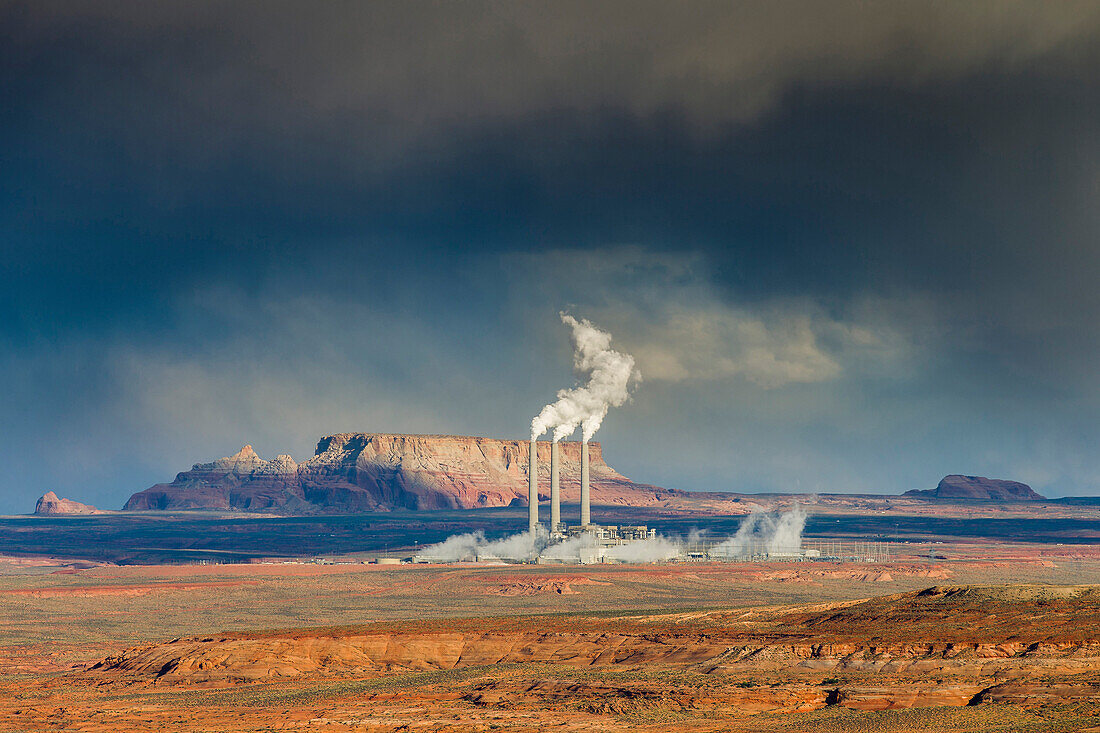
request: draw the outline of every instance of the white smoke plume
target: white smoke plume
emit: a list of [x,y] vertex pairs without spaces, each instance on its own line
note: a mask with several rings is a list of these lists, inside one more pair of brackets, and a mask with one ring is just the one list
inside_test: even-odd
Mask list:
[[[532,561],[539,557],[564,562],[581,562],[585,551],[597,547],[594,535],[585,533],[552,545],[548,545],[548,536],[544,529],[533,537],[528,531],[491,541],[480,531],[452,536],[441,542],[425,548],[414,557],[415,561],[443,563],[450,562],[466,562],[478,559],[494,559],[520,561]],[[680,543],[661,537],[657,537],[605,549],[605,557],[616,561],[632,563],[653,563],[677,558],[683,556],[683,548]]]
[[793,508],[781,515],[773,527],[766,547],[769,555],[798,553],[801,549],[802,535],[807,517],[805,510],[796,503]]
[[574,432],[579,425],[582,429],[582,440],[589,441],[599,428],[610,407],[619,407],[628,399],[630,382],[640,378],[632,356],[611,349],[611,336],[584,319],[578,320],[563,312],[560,316],[563,322],[571,327],[574,347],[574,370],[585,383],[576,387],[559,391],[555,402],[545,406],[531,422],[532,441],[549,430],[553,430],[553,441],[557,442]]
[[807,517],[806,511],[796,503],[791,509],[777,516],[756,511],[746,515],[737,531],[733,536],[711,548],[708,553],[713,557],[739,557],[758,553],[771,555],[796,554],[801,551],[802,535]]
[[480,530],[470,533],[452,536],[441,542],[425,548],[414,557],[415,561],[445,562],[456,562],[471,561],[481,558],[495,558],[503,560],[527,561],[534,560],[547,545],[548,536],[545,530],[540,528],[533,536],[530,532],[523,532],[492,541],[486,539],[484,533]]
[[[610,560],[627,563],[654,563],[683,557],[684,553],[681,543],[659,536],[622,545],[603,548],[603,557]],[[594,536],[590,534],[581,534],[554,545],[549,546],[541,552],[541,557],[548,559],[567,562],[580,562],[586,550],[592,550],[597,546]]]
[[[417,561],[436,562],[456,562],[492,559],[519,561],[533,561],[539,558],[564,562],[580,562],[587,557],[595,558],[596,539],[592,534],[584,533],[551,545],[546,530],[540,527],[534,534],[524,532],[489,541],[482,531],[456,535],[424,549],[413,558]],[[734,559],[754,555],[788,556],[800,553],[807,512],[797,504],[789,510],[778,515],[757,511],[746,515],[735,534],[710,548],[709,557]],[[629,563],[654,563],[685,557],[689,548],[682,542],[659,536],[602,549],[604,559]],[[702,541],[705,532],[693,529],[687,540],[690,545]]]
[[596,545],[594,536],[586,532],[545,548],[541,554],[541,557],[560,561],[579,562],[582,550],[592,548]]
[[479,530],[475,532],[451,536],[442,542],[430,546],[424,549],[413,558],[417,560],[424,560],[440,562],[457,562],[475,560],[478,545],[485,542],[485,537],[483,532]]
[[622,545],[609,547],[605,553],[606,558],[628,563],[652,563],[671,560],[682,557],[684,554],[682,545],[662,536],[658,536]]
[[692,528],[689,532],[686,542],[690,545],[695,545],[704,541],[707,533],[706,529]]
[[735,557],[747,554],[749,543],[753,538],[764,514],[755,511],[745,516],[736,533],[724,541],[711,548],[709,552],[712,557]]

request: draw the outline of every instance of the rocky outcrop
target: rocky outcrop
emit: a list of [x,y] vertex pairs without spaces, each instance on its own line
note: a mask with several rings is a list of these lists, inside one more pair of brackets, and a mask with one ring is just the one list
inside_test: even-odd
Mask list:
[[234,455],[208,463],[194,465],[191,470],[178,474],[172,483],[156,485],[131,497],[124,507],[125,510],[144,510],[231,509],[260,511],[265,509],[284,508],[289,510],[309,508],[301,489],[297,465],[290,456],[282,455],[271,461],[265,461],[257,455],[251,445],[246,445]]
[[[231,456],[181,472],[171,484],[160,484],[133,495],[123,508],[127,510],[164,510],[215,509],[296,513],[450,509],[497,507],[527,503],[529,441],[457,436],[344,433],[321,438],[313,457],[299,465],[287,454],[265,462],[249,445]],[[633,482],[604,463],[600,443],[590,443],[590,469],[593,503],[638,506],[650,505],[683,493]],[[579,501],[580,443],[562,443],[561,487],[564,501]],[[550,442],[538,442],[540,498],[548,499]]]
[[975,476],[949,475],[943,478],[935,489],[927,490],[911,490],[904,493],[904,497],[949,501],[969,500],[1013,502],[1018,501],[1042,501],[1046,498],[1032,490],[1030,486],[1016,481],[988,478]]
[[81,515],[98,514],[102,512],[93,506],[88,505],[68,499],[58,497],[55,492],[49,491],[37,500],[34,515]]
[[[811,711],[832,705],[861,711],[1006,703],[1021,705],[1075,703],[1094,706],[1100,695],[1100,641],[1097,630],[1100,590],[1097,586],[983,586],[949,585],[881,597],[804,606],[778,606],[653,615],[542,617],[536,629],[526,619],[502,617],[383,623],[362,626],[225,633],[130,648],[87,669],[83,675],[96,683],[206,685],[255,680],[343,679],[503,665],[559,667],[561,674],[538,671],[536,678],[495,674],[463,689],[461,699],[476,706],[575,705],[602,714],[656,707],[666,710],[707,710],[716,714]],[[575,678],[569,669],[594,670],[614,667],[626,674]],[[686,671],[694,677],[690,685],[669,684]]]

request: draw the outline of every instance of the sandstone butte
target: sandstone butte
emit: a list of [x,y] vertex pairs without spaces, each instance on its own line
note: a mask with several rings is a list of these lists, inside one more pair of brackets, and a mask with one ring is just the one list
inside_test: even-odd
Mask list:
[[935,489],[927,490],[911,490],[904,493],[905,497],[945,501],[964,500],[995,501],[1042,501],[1046,498],[1039,494],[1026,484],[1014,481],[974,476],[948,475],[941,480]]
[[[297,513],[456,509],[527,505],[529,441],[458,436],[345,433],[322,437],[312,458],[300,464],[287,454],[265,461],[248,445],[232,456],[194,466],[168,484],[159,484],[130,496],[124,510],[167,510],[212,509]],[[687,493],[633,482],[605,463],[599,442],[590,444],[590,478],[593,503],[647,507]],[[579,501],[580,442],[561,443],[561,482],[563,502]],[[550,498],[550,442],[538,442],[540,500]]]
[[59,498],[54,491],[49,491],[37,500],[34,514],[39,515],[77,515],[98,514],[103,512],[95,507],[64,498]]

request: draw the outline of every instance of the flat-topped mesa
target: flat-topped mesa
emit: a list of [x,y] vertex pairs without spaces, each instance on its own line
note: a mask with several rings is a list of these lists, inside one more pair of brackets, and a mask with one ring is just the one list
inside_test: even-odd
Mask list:
[[[262,459],[248,446],[232,456],[194,466],[191,471],[180,473],[171,484],[159,484],[132,496],[125,506],[127,510],[172,509],[198,509],[271,510],[283,512],[345,512],[440,509],[461,509],[528,504],[530,441],[463,436],[370,433],[341,433],[320,438],[314,457],[300,464],[284,454],[269,462]],[[634,483],[604,463],[600,443],[589,443],[591,498],[596,503],[647,506],[679,492]],[[561,484],[562,499],[573,502],[580,500],[580,442],[561,443]],[[548,497],[551,447],[547,440],[536,442],[540,499]]]

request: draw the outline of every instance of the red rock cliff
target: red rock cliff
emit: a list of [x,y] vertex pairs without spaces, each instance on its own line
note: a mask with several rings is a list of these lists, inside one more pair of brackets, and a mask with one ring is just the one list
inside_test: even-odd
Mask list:
[[[192,467],[191,471],[180,473],[171,484],[160,484],[133,495],[123,508],[130,510],[215,508],[259,511],[310,512],[352,512],[403,509],[460,509],[527,504],[529,441],[438,435],[413,435],[346,433],[321,438],[314,456],[299,465],[287,454],[265,462],[248,445],[235,455]],[[590,443],[590,470],[593,504],[649,505],[680,492],[634,483],[604,463],[600,443]],[[579,501],[580,442],[563,442],[561,476],[563,501]],[[538,442],[540,498],[548,498],[550,442]]]

